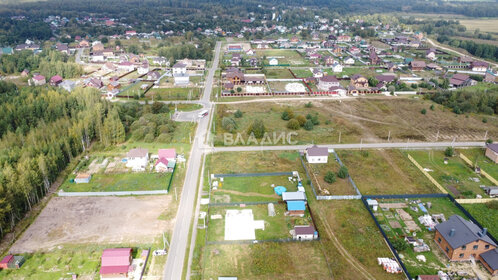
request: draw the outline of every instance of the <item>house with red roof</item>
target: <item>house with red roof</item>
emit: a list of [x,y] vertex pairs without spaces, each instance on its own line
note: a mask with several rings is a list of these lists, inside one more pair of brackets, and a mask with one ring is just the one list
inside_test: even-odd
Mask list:
[[63,80],[62,76],[56,75],[52,77],[51,78],[49,82],[51,86],[58,86]]
[[175,161],[177,156],[176,151],[174,148],[169,148],[171,149],[159,149],[158,152],[158,158],[166,158],[166,159],[171,161],[171,160]]
[[176,164],[176,151],[173,147],[169,149],[159,149],[158,152],[158,158],[155,163],[155,168],[156,172],[171,172],[173,171]]
[[33,76],[32,81],[33,85],[38,86],[44,85],[46,82],[46,78],[42,75],[41,75],[38,74]]
[[104,249],[101,260],[101,267],[99,272],[101,279],[110,279],[108,278],[117,279],[127,279],[129,273],[131,269],[132,257],[132,248],[114,248],[110,249]]

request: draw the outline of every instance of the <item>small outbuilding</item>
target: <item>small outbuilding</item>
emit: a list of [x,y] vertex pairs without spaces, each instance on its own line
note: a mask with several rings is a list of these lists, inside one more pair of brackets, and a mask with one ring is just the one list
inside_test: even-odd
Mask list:
[[300,225],[296,225],[295,227],[294,225],[294,232],[293,239],[296,240],[314,240],[318,238],[318,234],[314,227],[312,225],[304,226]]
[[283,192],[282,195],[282,199],[285,201],[305,201],[306,199],[305,193],[303,192]]
[[306,149],[306,158],[309,163],[327,163],[328,161],[328,148],[324,147],[319,147],[315,145],[311,147]]
[[377,211],[379,204],[377,200],[371,199],[367,199],[367,202],[368,206],[372,207],[373,211]]
[[486,157],[487,157],[495,163],[498,163],[498,143],[491,143],[486,145],[486,151],[485,153]]
[[305,208],[306,210],[305,202],[303,201],[287,201],[287,206],[288,214],[292,216],[304,216]]
[[6,255],[0,262],[0,269],[17,269],[21,267],[24,264],[25,260],[23,256]]
[[74,182],[78,184],[81,183],[89,183],[91,179],[91,174],[83,173],[78,173],[74,180]]
[[481,254],[480,253],[479,259],[485,268],[494,276],[498,275],[498,249],[494,249]]

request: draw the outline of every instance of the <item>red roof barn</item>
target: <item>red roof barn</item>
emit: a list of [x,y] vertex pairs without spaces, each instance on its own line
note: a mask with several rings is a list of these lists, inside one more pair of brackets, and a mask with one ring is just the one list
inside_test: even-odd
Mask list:
[[112,249],[105,249],[102,254],[100,274],[101,278],[123,278],[127,279],[131,264],[132,256],[131,258],[132,248],[114,248]]

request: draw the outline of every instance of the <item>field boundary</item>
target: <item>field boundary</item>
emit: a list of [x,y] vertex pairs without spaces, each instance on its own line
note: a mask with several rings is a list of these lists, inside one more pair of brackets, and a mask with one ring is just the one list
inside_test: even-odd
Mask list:
[[[368,195],[362,196],[362,201],[365,207],[374,221],[376,225],[380,231],[386,243],[392,252],[408,279],[412,279],[412,278],[402,260],[393,246],[389,240],[385,232],[378,221],[371,208],[367,203],[367,199],[401,199],[412,198],[410,199],[419,198],[448,198],[465,216],[482,230],[483,226],[456,200],[448,192],[443,194],[416,194],[394,195]],[[488,235],[494,243],[498,243],[494,236],[492,236],[488,231]]]
[[[494,184],[498,186],[498,180],[497,180],[486,172],[481,168],[480,173]],[[459,153],[459,157],[463,160],[472,168],[474,168],[472,161],[466,157],[463,153]]]
[[439,184],[427,171],[425,171],[422,167],[412,156],[408,154],[408,158],[423,174],[444,194],[448,194],[448,191]]
[[457,202],[461,204],[470,204],[481,203],[485,203],[493,201],[498,201],[498,198],[479,198],[481,199],[475,198],[477,199],[456,199]]
[[285,176],[289,175],[292,176],[293,174],[293,172],[269,172],[265,173],[244,173],[224,174],[214,174],[212,175],[216,178],[227,177],[254,177],[273,176]]

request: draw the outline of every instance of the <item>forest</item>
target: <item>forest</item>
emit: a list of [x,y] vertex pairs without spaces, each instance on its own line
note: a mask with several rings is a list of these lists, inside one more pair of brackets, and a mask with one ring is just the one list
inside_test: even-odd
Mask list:
[[429,96],[429,98],[435,102],[451,108],[455,114],[471,113],[498,114],[498,85],[493,86],[485,89],[465,88],[454,91],[439,91]]
[[69,162],[91,146],[95,142],[104,147],[125,141],[125,128],[119,116],[118,110],[106,101],[101,99],[100,94],[91,89],[78,89],[70,93],[61,90],[57,91],[44,88],[18,88],[13,84],[0,81],[0,237],[11,230],[20,219],[48,192],[50,187],[62,170],[66,168]]

